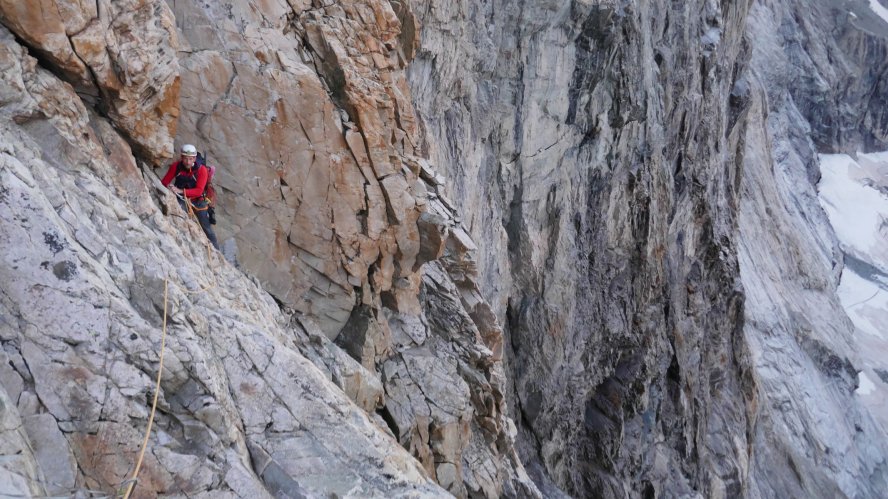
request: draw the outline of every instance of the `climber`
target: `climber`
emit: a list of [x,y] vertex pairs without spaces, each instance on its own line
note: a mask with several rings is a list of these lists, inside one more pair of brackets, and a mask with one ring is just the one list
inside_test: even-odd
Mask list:
[[[216,236],[212,226],[209,210],[209,201],[206,195],[206,188],[208,180],[208,168],[203,164],[197,164],[198,155],[195,146],[190,144],[184,144],[181,149],[181,159],[171,164],[162,181],[163,185],[176,194],[180,205],[187,212],[191,209],[196,216],[204,232],[214,247],[219,250]],[[172,182],[173,186],[168,186]]]

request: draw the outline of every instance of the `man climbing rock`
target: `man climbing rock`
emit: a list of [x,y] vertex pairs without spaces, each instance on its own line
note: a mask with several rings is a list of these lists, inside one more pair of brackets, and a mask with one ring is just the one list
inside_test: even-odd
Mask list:
[[[206,235],[215,248],[219,249],[216,236],[211,223],[209,211],[209,201],[206,194],[206,189],[209,175],[207,167],[202,164],[196,164],[197,158],[197,151],[194,145],[186,144],[181,147],[181,159],[171,164],[167,172],[162,180],[162,184],[176,194],[180,205],[186,212],[191,211],[196,215],[201,226]],[[173,187],[168,186],[172,181]]]

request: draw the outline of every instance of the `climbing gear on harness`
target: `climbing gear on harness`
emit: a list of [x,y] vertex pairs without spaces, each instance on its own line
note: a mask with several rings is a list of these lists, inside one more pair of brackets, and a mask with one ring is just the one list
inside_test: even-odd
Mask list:
[[[212,184],[212,180],[215,174],[216,168],[215,166],[207,164],[203,155],[196,153],[197,158],[193,167],[189,169],[180,161],[176,163],[176,171],[174,183],[175,186],[182,189],[194,189],[197,185],[200,168],[206,168],[207,178],[202,195],[197,198],[192,198],[198,200],[206,200],[208,206],[213,214],[216,202],[216,190]],[[198,211],[202,211],[208,208],[199,208]]]
[[[183,154],[182,159],[171,164],[161,182],[163,186],[167,187],[178,196],[179,202],[184,210],[192,215],[196,214],[202,228],[214,246],[218,248],[218,243],[212,227],[215,223],[215,190],[211,184],[215,171],[215,167],[206,164],[204,157],[189,147],[183,147]],[[192,152],[194,156],[185,155]]]
[[178,202],[182,207],[191,217],[196,219],[213,246],[219,249],[218,242],[215,233],[211,227],[214,223],[214,215],[213,208],[209,206],[208,202],[202,198],[195,201],[187,197],[177,193]]
[[181,194],[176,194],[177,198],[179,198],[184,204],[189,214],[195,214],[195,212],[207,211],[210,207],[208,203],[200,197],[196,200],[192,200]]

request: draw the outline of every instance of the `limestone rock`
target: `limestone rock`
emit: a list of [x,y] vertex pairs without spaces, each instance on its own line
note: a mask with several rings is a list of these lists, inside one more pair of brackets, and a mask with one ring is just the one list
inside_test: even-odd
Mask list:
[[45,481],[36,457],[24,429],[14,401],[0,385],[0,452],[7,457],[0,468],[0,492],[4,495],[26,497],[44,495],[46,492]]
[[300,352],[328,375],[330,379],[357,405],[370,414],[384,404],[384,392],[382,383],[375,369],[374,341],[360,341],[368,338],[357,339],[350,345],[367,345],[362,350],[369,350],[369,356],[362,359],[354,355],[348,347],[344,350],[337,347],[308,319],[295,320],[294,329],[300,340]]
[[[223,188],[218,229],[222,239],[235,239],[239,264],[262,281],[264,286],[285,304],[310,316],[329,336],[335,336],[348,321],[360,290],[366,301],[389,289],[394,279],[412,274],[421,246],[418,222],[421,211],[412,192],[417,174],[402,167],[418,139],[404,71],[407,61],[399,44],[400,22],[390,3],[371,0],[311,8],[271,2],[257,7],[236,4],[226,8],[194,2],[178,2],[173,6],[182,39],[182,112],[180,141],[196,143],[220,167],[216,182]],[[352,113],[344,123],[338,107]]]
[[[19,496],[113,494],[129,476],[149,415],[162,331],[167,333],[158,409],[135,496],[242,497],[565,497],[877,497],[886,487],[886,431],[858,396],[859,344],[835,294],[844,258],[812,190],[819,177],[816,153],[887,147],[886,26],[877,2],[772,0],[451,2],[271,0],[252,2],[0,0],[0,451],[0,494]],[[226,259],[207,246],[202,232],[158,181],[174,146],[194,142],[217,168],[219,233]]]
[[[539,492],[525,472],[514,450],[515,435],[508,432],[513,423],[505,414],[505,380],[501,358],[490,348],[502,348],[502,331],[493,316],[485,317],[491,322],[475,321],[468,311],[469,305],[452,277],[468,255],[445,254],[442,262],[424,264],[419,285],[420,309],[386,310],[387,322],[391,328],[396,354],[385,360],[381,370],[386,393],[383,415],[404,447],[410,449],[439,484],[458,497],[513,495],[523,497],[539,497]],[[464,282],[472,293],[479,292],[472,281]],[[482,337],[479,328],[487,335]]]
[[80,32],[86,28],[90,21],[98,17],[97,4],[85,5],[75,5],[69,2],[59,2],[55,0],[41,0],[37,2],[25,3],[12,0],[4,0],[0,5],[0,18],[5,26],[14,32],[43,56],[49,58],[52,62],[76,87],[87,88],[98,93],[87,66],[75,51],[69,35]]
[[354,308],[348,322],[341,332],[336,337],[336,343],[346,352],[368,370],[375,371],[376,363],[380,360],[388,357],[391,352],[391,337],[386,322],[377,320],[371,307],[362,305]]
[[23,422],[26,431],[41,469],[46,477],[52,477],[46,484],[48,494],[63,494],[75,489],[77,464],[65,438],[58,426],[56,419],[47,413],[27,416]]
[[[489,377],[504,382],[494,365],[502,359],[502,333],[474,284],[474,266],[466,252],[473,244],[444,195],[440,175],[420,154],[421,133],[407,86],[406,70],[417,46],[417,21],[409,4],[361,0],[332,4],[270,3],[259,6],[219,6],[177,1],[173,6],[182,42],[182,113],[180,142],[197,143],[219,167],[216,182],[222,189],[218,233],[236,247],[237,262],[287,307],[321,328],[322,334],[309,333],[299,348],[364,409],[387,415],[391,389],[401,398],[418,397],[417,388],[433,382],[431,374],[418,383],[396,389],[386,370],[405,349],[417,347],[434,336],[425,323],[419,294],[425,265],[444,258],[451,232],[458,235],[452,268],[466,288],[474,290],[470,303],[483,326],[483,337],[474,329],[459,332],[465,351],[456,351],[434,372],[465,388],[452,395],[453,403],[471,407],[472,390],[490,392]],[[471,492],[496,497],[509,487],[536,494],[514,453],[501,406],[493,414],[464,412],[457,419],[461,431],[444,431],[413,441],[405,437],[400,442],[426,462],[426,470],[436,477],[432,445],[448,449],[442,473],[450,490],[464,497],[471,470],[464,470],[463,441],[500,442],[494,451],[478,451],[478,462],[490,461],[487,473],[472,479]],[[463,362],[482,363],[494,373],[465,378],[457,369]],[[405,433],[429,430],[404,414]],[[461,293],[452,287],[450,300],[461,309]],[[361,369],[342,358],[339,346],[361,365]],[[503,404],[503,399],[487,394],[488,404]],[[484,437],[471,437],[481,431],[492,432]],[[486,340],[497,352],[485,349]]]
[[[503,349],[507,365],[506,377],[514,382],[509,413],[519,424],[519,450],[528,467],[539,461],[552,481],[572,496],[690,495],[698,474],[722,476],[731,495],[741,484],[744,468],[735,455],[706,458],[710,449],[729,449],[746,441],[742,364],[714,360],[744,358],[735,348],[741,301],[732,233],[737,166],[713,151],[731,149],[722,100],[733,84],[729,69],[740,56],[747,2],[716,5],[712,2],[633,4],[629,9],[612,2],[575,2],[561,8],[548,1],[521,6],[500,4],[474,9],[443,1],[421,12],[422,46],[409,70],[412,94],[429,135],[430,162],[442,167],[449,195],[479,247],[480,294],[490,300],[490,308],[471,306],[479,300],[467,292],[466,301],[480,324],[489,324],[494,316],[507,329],[503,348],[490,339],[490,349]],[[713,47],[698,42],[697,29],[718,30],[721,41]],[[724,388],[710,392],[710,374]],[[657,469],[652,465],[657,458],[672,464]],[[691,465],[688,452],[701,452]],[[698,402],[688,407],[682,396]]]

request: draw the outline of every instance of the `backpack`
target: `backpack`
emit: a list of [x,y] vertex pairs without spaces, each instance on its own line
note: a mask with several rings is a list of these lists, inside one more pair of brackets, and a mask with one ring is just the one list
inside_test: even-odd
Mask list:
[[195,164],[198,166],[202,165],[206,167],[208,172],[207,181],[204,193],[204,196],[207,200],[211,209],[214,209],[216,205],[216,191],[212,183],[213,178],[216,170],[216,166],[206,163],[206,158],[199,152]]

